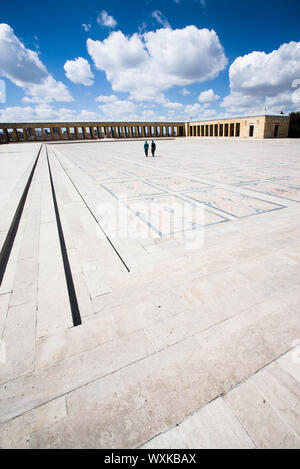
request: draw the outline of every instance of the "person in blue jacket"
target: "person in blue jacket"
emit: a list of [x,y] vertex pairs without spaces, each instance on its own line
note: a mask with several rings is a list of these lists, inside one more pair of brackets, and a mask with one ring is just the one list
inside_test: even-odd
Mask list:
[[148,157],[148,155],[149,145],[147,141],[146,140],[144,144],[145,156]]

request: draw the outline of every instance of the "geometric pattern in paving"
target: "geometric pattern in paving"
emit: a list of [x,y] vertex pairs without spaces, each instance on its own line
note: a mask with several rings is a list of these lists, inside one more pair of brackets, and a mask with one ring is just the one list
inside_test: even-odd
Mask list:
[[110,141],[40,145],[34,143],[0,146],[0,448],[300,448],[300,378],[299,367],[300,345],[300,264],[299,145],[297,140],[183,139],[157,141],[157,157],[144,158],[143,141]]
[[171,195],[154,196],[126,202],[126,206],[132,211],[161,237],[171,236],[176,234],[194,230],[201,227],[214,225],[222,222],[229,221],[225,217],[202,208],[191,201],[184,200],[177,196]]
[[283,208],[285,208],[281,205],[272,203],[253,197],[224,189],[218,189],[205,190],[197,192],[192,192],[187,195],[189,197],[211,207],[219,210],[235,217],[241,218],[249,216],[256,215]]
[[288,181],[284,182],[278,181],[271,181],[273,182],[264,181],[249,185],[244,185],[245,188],[253,191],[275,196],[280,198],[298,202],[300,202],[300,187],[295,187],[292,185],[288,185]]

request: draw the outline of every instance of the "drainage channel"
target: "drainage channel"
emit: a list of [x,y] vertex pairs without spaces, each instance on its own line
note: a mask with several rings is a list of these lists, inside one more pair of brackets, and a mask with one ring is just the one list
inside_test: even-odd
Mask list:
[[56,153],[52,150],[55,155],[55,156],[61,167],[67,176],[79,195],[82,200],[92,216],[104,235],[107,240],[122,263],[129,274],[130,270],[126,263],[119,252],[118,251],[111,240],[105,232],[100,224],[98,220],[84,198],[79,190],[68,173],[63,166],[60,161],[58,157],[57,159]]
[[49,158],[47,144],[46,147],[46,151],[50,180],[55,213],[58,232],[63,263],[68,293],[69,299],[73,322],[74,327],[81,325],[82,322],[75,289],[69,260],[62,226],[56,195],[53,181]]
[[1,286],[6,270],[10,256],[14,243],[18,230],[20,222],[23,212],[29,190],[40,155],[43,145],[41,145],[36,158],[25,187],[22,195],[18,205],[13,219],[8,232],[2,249],[0,255],[0,286]]

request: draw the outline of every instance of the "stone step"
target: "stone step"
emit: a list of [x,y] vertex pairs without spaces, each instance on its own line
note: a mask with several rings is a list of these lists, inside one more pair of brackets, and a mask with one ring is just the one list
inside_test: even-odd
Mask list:
[[64,328],[73,327],[72,315],[66,281],[59,238],[52,193],[48,166],[45,148],[41,156],[44,161],[43,170],[40,180],[40,183],[43,188],[41,206],[41,218],[39,248],[38,294],[37,325],[37,336],[42,337],[54,331]]
[[[0,382],[4,383],[8,381],[27,374],[34,369],[36,356],[36,325],[37,303],[37,288],[39,249],[40,208],[42,188],[40,178],[43,167],[43,159],[40,159],[36,167],[24,208],[17,235],[15,241],[18,245],[17,253],[14,245],[8,268],[9,270],[11,261],[15,263],[15,275],[13,276],[12,291],[10,295],[1,295],[0,299],[6,297],[6,310],[1,312],[1,321],[2,327],[1,335],[5,349],[5,361],[1,366]],[[14,344],[23,344],[18,347]]]

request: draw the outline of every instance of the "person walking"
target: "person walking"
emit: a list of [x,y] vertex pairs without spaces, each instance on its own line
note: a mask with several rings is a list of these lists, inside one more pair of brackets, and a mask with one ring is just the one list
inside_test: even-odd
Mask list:
[[152,156],[154,157],[155,155],[156,145],[154,141],[153,140],[151,144],[151,148]]
[[144,144],[145,156],[148,157],[148,155],[149,145],[147,141],[146,140]]

